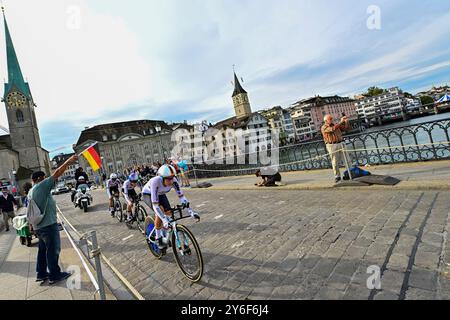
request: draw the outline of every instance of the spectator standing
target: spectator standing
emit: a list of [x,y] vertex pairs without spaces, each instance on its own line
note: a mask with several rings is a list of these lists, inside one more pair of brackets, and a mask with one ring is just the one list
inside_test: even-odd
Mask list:
[[180,172],[182,183],[182,187],[190,187],[190,182],[188,176],[189,166],[188,168],[187,162],[186,160],[182,160],[178,162],[178,167],[180,168]]
[[57,222],[56,203],[51,194],[51,191],[54,187],[58,178],[62,176],[69,166],[78,160],[78,156],[75,155],[70,158],[59,168],[55,171],[53,175],[47,178],[45,173],[41,171],[33,173],[32,178],[34,186],[30,191],[29,196],[36,204],[44,216],[40,223],[32,226],[39,239],[39,243],[36,272],[37,272],[37,282],[43,282],[49,279],[49,284],[53,284],[64,280],[72,275],[66,272],[62,272],[58,264],[61,247],[61,243],[58,224]]
[[28,207],[28,196],[29,192],[32,188],[32,184],[28,182],[24,184],[23,189],[23,196],[22,201],[25,207]]
[[102,175],[103,188],[106,188],[107,176],[105,172],[103,172]]
[[334,118],[330,115],[325,115],[324,120],[325,124],[322,126],[321,130],[326,146],[328,152],[330,156],[336,183],[342,180],[340,172],[340,166],[342,162],[344,156],[343,132],[350,129],[350,125],[347,117],[345,116],[341,119],[340,123],[336,124],[333,123]]
[[0,211],[2,212],[5,226],[6,230],[4,231],[9,232],[9,220],[14,218],[15,216],[15,207],[17,211],[17,207],[18,205],[13,195],[9,192],[7,187],[2,188],[2,193],[0,196]]

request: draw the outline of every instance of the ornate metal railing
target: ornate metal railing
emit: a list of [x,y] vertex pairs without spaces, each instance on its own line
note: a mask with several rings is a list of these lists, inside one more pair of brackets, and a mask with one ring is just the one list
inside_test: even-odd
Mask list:
[[[428,122],[417,125],[411,125],[351,135],[345,137],[345,143],[350,163],[361,166],[411,162],[450,159],[450,118],[448,119]],[[271,152],[279,151],[279,157],[280,171],[310,170],[332,168],[323,140],[279,148]],[[259,163],[252,165],[244,164],[238,165],[234,164],[226,165],[195,165],[197,177],[214,177],[250,174],[263,165]]]

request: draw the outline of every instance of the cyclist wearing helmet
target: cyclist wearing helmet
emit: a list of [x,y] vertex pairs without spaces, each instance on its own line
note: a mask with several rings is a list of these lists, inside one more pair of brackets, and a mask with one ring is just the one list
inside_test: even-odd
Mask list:
[[137,192],[136,194],[135,188],[138,184],[139,180],[139,176],[137,172],[132,172],[129,177],[127,181],[123,184],[123,189],[122,187],[124,197],[127,203],[127,220],[128,222],[132,220],[132,211],[134,202],[137,197]]
[[[162,238],[162,229],[169,227],[169,221],[167,217],[172,215],[170,203],[166,195],[169,192],[174,188],[182,204],[189,207],[189,203],[184,194],[176,178],[176,169],[169,165],[163,165],[158,171],[158,175],[150,180],[144,187],[142,191],[144,201],[155,213],[156,239],[159,248],[162,249],[166,248],[166,244],[163,243]],[[198,219],[199,215],[192,213],[192,217]]]
[[119,179],[117,174],[114,173],[110,175],[110,179],[106,182],[106,191],[108,196],[109,202],[109,207],[111,215],[114,216],[113,199],[114,194],[119,193],[119,191],[121,187],[121,183]]

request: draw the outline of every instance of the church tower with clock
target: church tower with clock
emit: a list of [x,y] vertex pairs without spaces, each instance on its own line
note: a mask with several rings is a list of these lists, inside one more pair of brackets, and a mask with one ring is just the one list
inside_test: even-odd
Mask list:
[[240,83],[236,74],[235,72],[234,75],[234,82],[235,88],[232,96],[233,102],[234,107],[237,119],[241,119],[248,118],[252,113],[250,102],[248,97],[248,93],[243,89]]
[[2,9],[3,13],[5,34],[8,75],[8,81],[4,87],[4,95],[2,100],[5,104],[9,127],[10,139],[10,146],[18,155],[18,168],[12,168],[17,171],[21,168],[28,173],[32,171],[43,171],[49,174],[50,169],[48,152],[42,148],[35,112],[36,106],[33,99],[29,85],[24,79],[15,50],[3,8]]

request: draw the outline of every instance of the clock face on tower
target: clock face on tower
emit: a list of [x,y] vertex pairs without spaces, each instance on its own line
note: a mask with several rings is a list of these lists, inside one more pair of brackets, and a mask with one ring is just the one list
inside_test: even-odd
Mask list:
[[7,96],[6,101],[9,106],[14,107],[22,107],[26,106],[27,100],[25,96],[21,93],[17,91],[13,91]]

